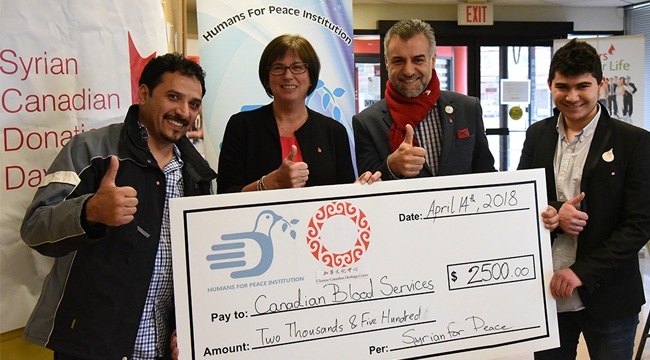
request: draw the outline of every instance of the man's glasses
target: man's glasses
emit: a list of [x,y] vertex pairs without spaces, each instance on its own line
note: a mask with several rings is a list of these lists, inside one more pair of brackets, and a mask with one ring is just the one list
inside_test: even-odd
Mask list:
[[288,68],[291,72],[291,73],[295,75],[302,74],[306,72],[309,64],[303,63],[294,63],[289,66],[285,66],[281,64],[276,64],[272,65],[269,69],[270,74],[277,76],[283,76]]

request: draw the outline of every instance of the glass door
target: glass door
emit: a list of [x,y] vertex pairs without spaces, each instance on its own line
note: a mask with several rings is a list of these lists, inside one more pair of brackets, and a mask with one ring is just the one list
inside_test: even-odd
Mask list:
[[358,113],[381,99],[380,71],[379,69],[381,64],[373,62],[369,63],[361,62],[355,62],[355,69],[356,93],[356,112]]
[[516,170],[525,138],[525,132],[530,124],[551,115],[552,107],[550,92],[547,85],[548,72],[552,48],[548,46],[480,46],[480,53],[481,68],[480,73],[481,104],[483,108],[485,125],[490,149],[495,157],[495,165],[500,171],[511,170]]

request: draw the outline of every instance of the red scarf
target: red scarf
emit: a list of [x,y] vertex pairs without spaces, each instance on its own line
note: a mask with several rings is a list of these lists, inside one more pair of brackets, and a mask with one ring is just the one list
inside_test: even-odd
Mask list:
[[385,97],[393,122],[389,135],[389,146],[391,151],[395,151],[404,140],[405,134],[405,127],[408,123],[415,129],[419,123],[435,105],[440,95],[440,83],[434,68],[432,72],[432,77],[427,87],[423,93],[416,97],[412,98],[405,97],[396,91],[389,80],[386,87]]

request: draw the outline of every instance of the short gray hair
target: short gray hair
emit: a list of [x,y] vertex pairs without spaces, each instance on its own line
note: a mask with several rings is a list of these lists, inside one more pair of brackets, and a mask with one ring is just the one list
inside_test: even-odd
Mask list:
[[388,55],[388,45],[393,36],[395,35],[406,41],[419,34],[424,34],[429,41],[430,46],[429,55],[431,58],[436,52],[436,42],[433,29],[429,24],[421,20],[412,18],[410,19],[404,19],[394,24],[388,31],[385,36],[384,43],[384,51],[387,57]]

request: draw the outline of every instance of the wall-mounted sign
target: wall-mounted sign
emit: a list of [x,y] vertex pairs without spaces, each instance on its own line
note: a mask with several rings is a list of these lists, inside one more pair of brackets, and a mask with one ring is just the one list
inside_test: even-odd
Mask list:
[[458,5],[458,25],[493,25],[493,5],[484,3],[464,3]]
[[501,104],[526,103],[530,103],[530,80],[515,80],[501,79]]

